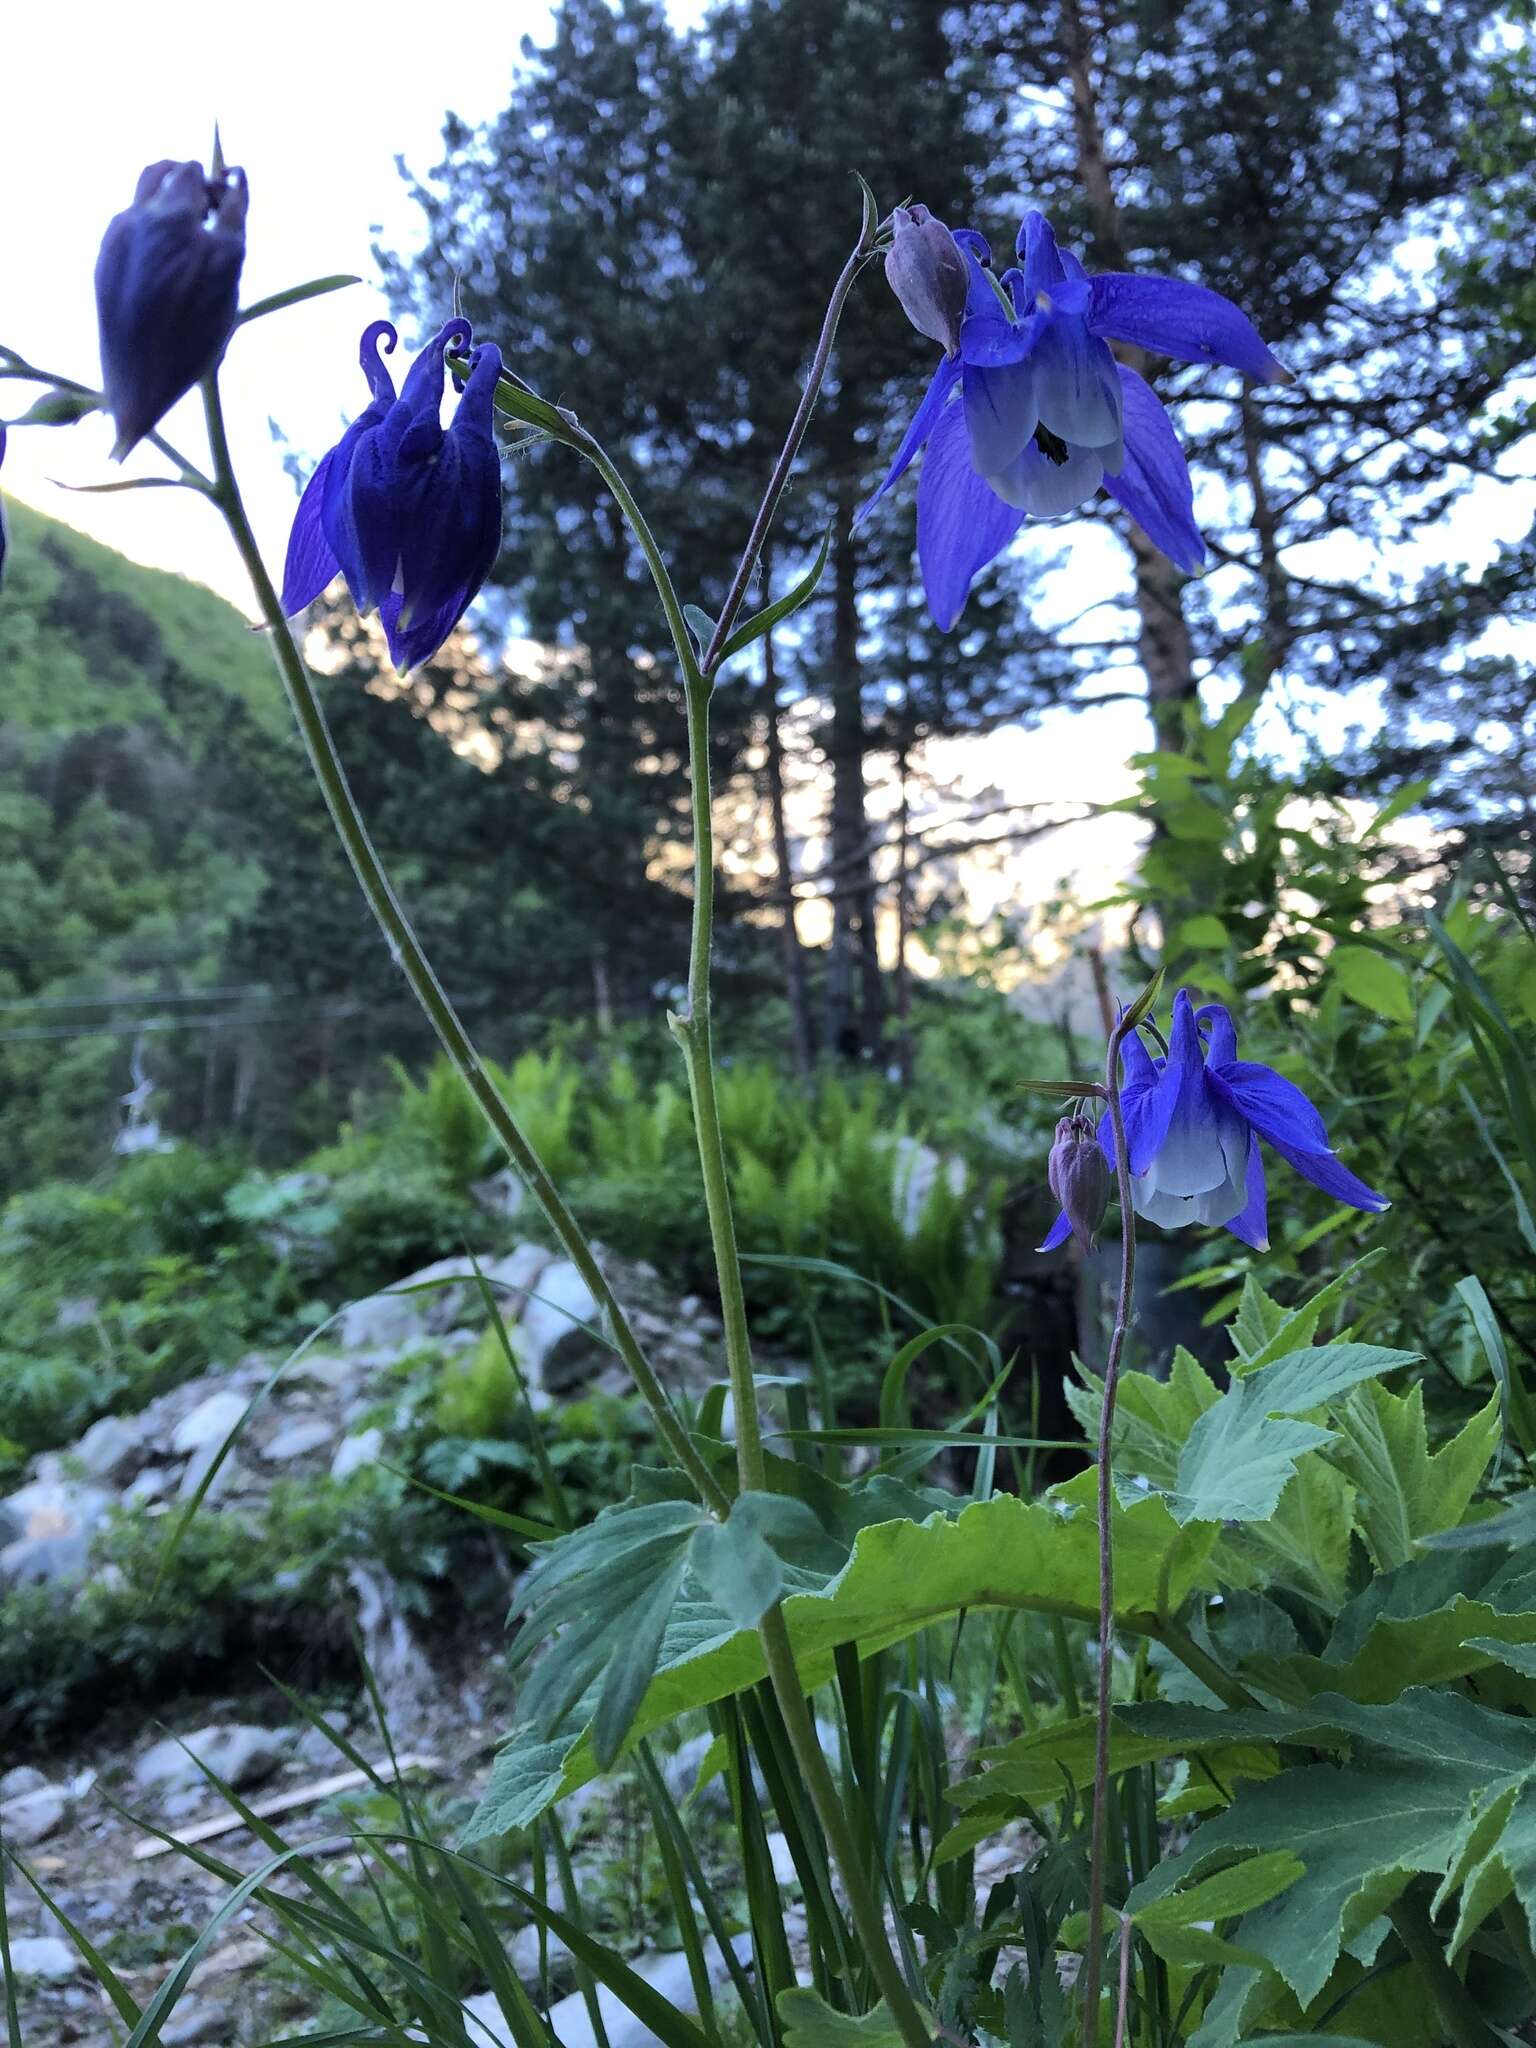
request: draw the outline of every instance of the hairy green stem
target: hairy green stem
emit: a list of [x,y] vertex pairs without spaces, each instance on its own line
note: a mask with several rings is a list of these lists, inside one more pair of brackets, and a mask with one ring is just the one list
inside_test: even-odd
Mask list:
[[1099,1565],[1098,1659],[1094,1783],[1090,1839],[1088,1924],[1083,1973],[1083,2048],[1093,2048],[1098,2036],[1098,2011],[1101,1987],[1114,1638],[1113,1619],[1113,1427],[1119,1368],[1132,1310],[1135,1262],[1135,1224],[1119,1074],[1121,1046],[1134,1021],[1139,1005],[1124,1014],[1111,1032],[1106,1057],[1105,1090],[1115,1149],[1117,1190],[1121,1216],[1122,1258],[1115,1320],[1106,1361],[1098,1436],[1097,1512]]
[[1452,2048],[1498,2048],[1499,2037],[1488,2024],[1468,1990],[1447,1961],[1442,1943],[1421,1900],[1406,1892],[1386,1914],[1430,1993]]
[[264,563],[244,509],[231,462],[215,374],[205,381],[203,389],[214,475],[212,497],[222,513],[246,569],[270,637],[279,672],[330,814],[364,895],[397,962],[447,1054],[603,1312],[613,1340],[651,1414],[661,1439],[704,1501],[716,1514],[728,1511],[728,1498],[698,1451],[639,1344],[581,1228],[492,1081],[420,945],[360,816],[311,680]]

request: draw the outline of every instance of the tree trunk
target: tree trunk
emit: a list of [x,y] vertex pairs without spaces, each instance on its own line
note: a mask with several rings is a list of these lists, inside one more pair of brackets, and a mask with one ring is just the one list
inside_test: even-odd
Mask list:
[[[802,1077],[810,1073],[813,1057],[805,954],[797,929],[795,900],[792,891],[794,877],[784,806],[783,754],[773,636],[771,630],[763,636],[765,735],[765,776],[771,824],[776,890],[782,900],[781,933],[790,1028],[790,1055],[795,1072]],[[765,550],[763,603],[771,602],[771,558]]]
[[837,882],[833,896],[833,931],[828,973],[826,1044],[837,1056],[858,1060],[879,1046],[883,1016],[883,998],[876,947],[874,883],[871,868],[864,765],[865,751],[851,494],[846,484],[839,491],[834,555],[833,624],[830,676],[831,713],[829,754],[833,778],[830,839],[831,863]]
[[[1133,526],[1131,533],[1140,623],[1139,650],[1148,688],[1148,707],[1156,748],[1175,752],[1185,750],[1185,708],[1198,697],[1189,637],[1182,606],[1183,575]],[[1078,171],[1088,198],[1093,228],[1092,253],[1098,268],[1124,272],[1129,266],[1101,127],[1094,76],[1092,38],[1079,0],[1061,0],[1061,38],[1070,91]],[[1145,377],[1154,359],[1140,348],[1121,344],[1119,354],[1129,366]]]

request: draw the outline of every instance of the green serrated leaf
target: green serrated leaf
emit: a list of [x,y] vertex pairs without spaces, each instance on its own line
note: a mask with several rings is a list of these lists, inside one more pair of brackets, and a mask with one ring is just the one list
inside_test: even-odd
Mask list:
[[1265,1296],[1250,1273],[1244,1286],[1242,1303],[1231,1331],[1240,1355],[1233,1372],[1245,1376],[1283,1356],[1313,1343],[1324,1314],[1342,1299],[1356,1279],[1385,1256],[1385,1247],[1379,1247],[1356,1260],[1300,1307],[1287,1311]]
[[1411,1560],[1421,1539],[1457,1525],[1497,1450],[1500,1436],[1500,1405],[1496,1396],[1436,1453],[1430,1453],[1422,1384],[1416,1383],[1401,1397],[1375,1383],[1358,1388],[1341,1403],[1337,1415],[1341,1435],[1330,1455],[1356,1485],[1361,1528],[1378,1570],[1389,1571]]
[[1177,1521],[1268,1521],[1301,1456],[1332,1440],[1333,1431],[1292,1418],[1323,1407],[1354,1384],[1414,1361],[1417,1355],[1358,1344],[1338,1344],[1295,1351],[1237,1381],[1220,1400],[1197,1418],[1179,1460],[1169,1503]]
[[[1005,1494],[922,1520],[884,1520],[858,1530],[846,1565],[831,1579],[802,1573],[803,1590],[792,1590],[783,1605],[802,1681],[809,1690],[831,1679],[837,1646],[854,1642],[865,1658],[969,1607],[1013,1608],[1093,1622],[1098,1610],[1098,1548],[1094,1514],[1095,1476],[1090,1470],[1033,1503]],[[634,1717],[626,1747],[681,1714],[744,1691],[766,1675],[757,1630],[736,1628],[716,1607],[683,1594],[674,1611],[652,1681]],[[1215,1530],[1178,1528],[1161,1499],[1147,1495],[1114,1511],[1116,1617],[1126,1628],[1149,1630],[1207,1580]],[[589,1781],[599,1769],[590,1737],[571,1729],[559,1797]],[[529,1775],[515,1759],[521,1742],[544,1746],[535,1731],[517,1737],[496,1768],[524,1788]],[[498,1809],[532,1817],[524,1800],[498,1799]],[[540,1680],[551,1657],[547,1653],[533,1673]],[[578,1654],[591,1655],[591,1643],[577,1643]]]

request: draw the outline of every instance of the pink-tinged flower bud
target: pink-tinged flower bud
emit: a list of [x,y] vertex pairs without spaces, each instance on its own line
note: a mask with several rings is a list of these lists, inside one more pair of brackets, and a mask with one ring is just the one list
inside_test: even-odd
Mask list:
[[923,205],[895,209],[893,243],[884,263],[887,280],[909,319],[919,331],[942,345],[951,358],[958,352],[961,324],[967,305],[969,281],[965,260],[950,230]]
[[1048,1163],[1048,1185],[1061,1206],[1072,1231],[1085,1250],[1092,1251],[1108,1205],[1111,1183],[1109,1170],[1094,1124],[1079,1114],[1059,1120]]

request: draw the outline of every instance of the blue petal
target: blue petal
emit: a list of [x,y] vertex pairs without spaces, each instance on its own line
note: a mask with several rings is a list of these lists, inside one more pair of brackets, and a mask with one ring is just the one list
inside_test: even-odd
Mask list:
[[1228,1095],[1211,1087],[1197,1025],[1188,994],[1181,990],[1174,1003],[1169,1055],[1157,1092],[1160,1098],[1173,1093],[1164,1136],[1142,1178],[1147,1192],[1188,1198],[1216,1190],[1242,1173],[1247,1148],[1247,1126]]
[[313,474],[301,498],[290,533],[285,561],[281,603],[283,614],[290,617],[305,609],[326,587],[339,571],[339,561],[325,534],[322,521],[322,509],[327,483],[337,451],[328,451]]
[[1206,1056],[1209,1067],[1217,1068],[1236,1060],[1236,1039],[1235,1026],[1229,1011],[1220,1004],[1206,1004],[1195,1011],[1197,1026],[1209,1022],[1210,1027],[1206,1041]]
[[1185,458],[1165,409],[1144,379],[1124,365],[1117,365],[1124,401],[1125,456],[1119,473],[1105,477],[1105,489],[1121,504],[1158,548],[1183,572],[1195,575],[1204,564],[1206,548],[1192,514],[1192,487]]
[[379,607],[380,621],[384,628],[392,664],[401,676],[405,676],[431,659],[456,627],[474,594],[466,588],[451,594],[448,600],[434,612],[424,615],[417,613],[408,626],[401,626],[402,599],[392,592]]
[[1308,1150],[1271,1139],[1275,1148],[1297,1171],[1336,1201],[1370,1212],[1383,1212],[1391,1206],[1387,1199],[1369,1187],[1340,1163],[1332,1151]]
[[1088,325],[1094,333],[1138,345],[1156,354],[1184,361],[1227,364],[1261,383],[1290,383],[1293,377],[1271,353],[1246,315],[1224,296],[1205,287],[1180,280],[1107,273],[1092,277]]
[[1212,1065],[1212,1079],[1228,1096],[1237,1110],[1263,1137],[1278,1148],[1286,1144],[1308,1151],[1330,1150],[1325,1124],[1318,1110],[1300,1089],[1265,1064],[1233,1060]]
[[1266,1183],[1258,1139],[1250,1131],[1245,1180],[1245,1207],[1226,1224],[1229,1230],[1252,1248],[1261,1252],[1269,1250]]
[[1117,468],[1122,427],[1122,393],[1114,359],[1105,343],[1090,333],[1083,318],[1055,312],[1042,315],[1031,359],[1040,421],[1066,443],[1095,449],[1114,448]]
[[[1138,1033],[1133,1033],[1122,1042],[1121,1111],[1126,1132],[1130,1171],[1133,1177],[1144,1175],[1163,1141],[1177,1097],[1177,1088],[1165,1090],[1160,1086],[1162,1071],[1149,1055]],[[1111,1119],[1106,1115],[1099,1122],[1100,1139],[1111,1168],[1115,1165]]]
[[1051,225],[1044,214],[1032,209],[1025,216],[1017,237],[1016,252],[1023,269],[1025,295],[1032,301],[1038,294],[1047,293],[1066,280],[1066,273]]
[[945,403],[961,374],[960,360],[945,357],[941,362],[918,409],[911,422],[889,470],[879,486],[860,508],[854,520],[855,531],[869,515],[909,466],[933,430]]
[[1034,432],[1038,419],[1031,366],[1024,362],[989,370],[966,363],[962,380],[963,405],[972,465],[979,475],[987,477],[1001,474],[1021,456]]
[[966,315],[961,325],[959,353],[966,364],[985,369],[1024,362],[1033,346],[1036,325],[1031,321],[1011,320],[993,297],[992,302]]
[[1104,480],[1104,463],[1097,449],[1068,446],[1066,462],[1057,464],[1031,442],[1007,469],[988,478],[997,495],[1035,517],[1050,518],[1069,512],[1092,496]]
[[[450,627],[484,583],[500,549],[502,493],[500,459],[491,429],[492,403],[502,364],[499,350],[488,344],[477,351],[463,398],[432,462],[420,475],[401,475],[404,488],[400,504],[399,618],[401,630],[413,629],[418,618],[434,618],[451,605],[456,607]],[[450,628],[443,628],[433,645],[435,649]],[[413,467],[402,455],[401,472]]]
[[324,502],[325,530],[360,612],[376,609],[396,584],[400,567],[403,501],[400,477],[387,442],[391,421],[400,408],[398,402],[382,423],[374,422],[360,434],[352,435],[345,465],[334,463]]
[[1024,515],[1003,503],[972,467],[963,407],[953,405],[941,414],[925,456],[918,493],[917,535],[919,559],[930,610],[941,631],[950,631],[963,607],[974,577],[1008,545],[1023,523]]
[[1045,1239],[1036,1249],[1038,1253],[1048,1253],[1060,1248],[1071,1235],[1071,1223],[1064,1210],[1058,1217]]

